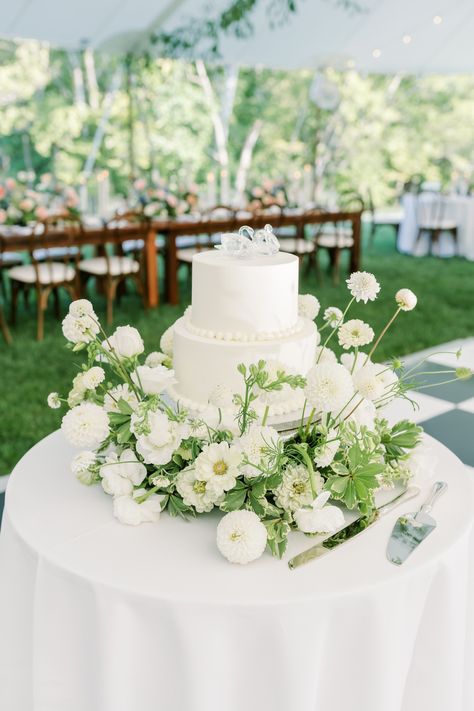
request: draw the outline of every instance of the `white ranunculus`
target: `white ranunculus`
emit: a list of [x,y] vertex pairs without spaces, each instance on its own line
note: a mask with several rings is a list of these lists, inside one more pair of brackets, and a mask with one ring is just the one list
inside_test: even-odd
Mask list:
[[140,355],[144,350],[144,344],[141,336],[137,329],[128,325],[118,327],[109,339],[109,341],[116,354],[120,358],[131,358]]
[[94,308],[92,304],[89,300],[85,299],[79,299],[72,302],[69,307],[69,312],[73,317],[78,318],[85,316],[95,316]]
[[416,307],[417,303],[417,296],[410,290],[405,288],[397,291],[395,298],[396,302],[400,309],[404,311],[411,311]]
[[373,274],[368,272],[361,271],[352,273],[346,281],[349,290],[351,294],[357,302],[362,301],[365,303],[375,300],[380,290],[380,285]]
[[154,367],[150,367],[146,365],[139,365],[131,375],[132,381],[138,386],[142,388],[145,394],[150,395],[157,395],[161,393],[176,382],[174,371],[169,369],[162,365],[158,365]]
[[165,331],[162,335],[160,341],[160,347],[163,352],[170,358],[172,358],[173,354],[174,330],[174,324],[167,329]]
[[97,446],[106,439],[109,434],[109,420],[107,414],[104,409],[94,403],[84,402],[71,409],[63,418],[61,428],[67,440],[74,445],[80,447],[88,447],[92,448]]
[[180,445],[185,434],[185,429],[182,424],[171,420],[160,410],[147,412],[147,435],[140,431],[143,419],[140,413],[134,413],[131,418],[131,430],[135,435],[137,439],[137,450],[147,464],[163,465],[168,463],[171,459],[174,452]]
[[337,506],[327,505],[327,502],[330,496],[330,492],[325,491],[315,499],[310,508],[303,508],[295,511],[293,515],[299,530],[305,533],[335,533],[345,522],[344,516],[342,512]]
[[87,390],[95,390],[99,384],[103,382],[105,378],[105,374],[104,369],[98,366],[95,366],[82,373],[82,381],[83,387]]
[[[134,497],[129,495],[123,496],[115,496],[113,505],[114,515],[121,523],[129,525],[138,525],[145,522],[158,522],[160,515],[163,495],[151,494],[144,502],[140,503]],[[142,489],[140,493],[145,493]]]
[[52,409],[57,409],[61,407],[61,402],[59,396],[57,392],[52,392],[48,395],[47,400],[48,407]]
[[99,325],[91,316],[87,315],[77,317],[67,314],[62,323],[62,328],[63,334],[67,340],[73,343],[88,343],[94,340],[95,336],[99,333]]
[[208,444],[198,456],[195,461],[196,478],[208,482],[210,487],[218,494],[231,489],[235,486],[237,478],[239,474],[239,466],[242,460],[241,452],[236,447],[225,442]]
[[350,374],[341,364],[327,363],[314,365],[306,376],[307,382],[305,389],[305,393],[308,401],[311,407],[316,409],[316,412],[336,412],[342,408],[352,397],[354,390],[352,379]]
[[256,424],[252,424],[247,433],[235,441],[236,446],[242,453],[248,459],[249,463],[241,466],[241,471],[246,477],[251,478],[262,475],[262,473],[258,467],[266,467],[270,465],[274,458],[274,452],[278,449],[281,439],[278,433],[273,427],[267,426],[260,426]]
[[149,353],[145,360],[145,364],[151,368],[161,365],[168,360],[168,356],[164,353],[156,351]]
[[220,521],[217,528],[217,547],[224,557],[232,563],[246,564],[260,558],[266,548],[267,538],[267,529],[254,512],[246,510],[229,512]]
[[80,482],[86,485],[89,485],[93,483],[96,478],[92,469],[96,462],[96,454],[91,451],[83,451],[76,454],[71,463],[71,470]]
[[217,505],[221,503],[225,495],[224,491],[217,491],[209,482],[197,478],[195,467],[189,467],[179,472],[176,478],[176,487],[184,502],[188,506],[193,506],[198,513],[209,512]]
[[339,344],[345,349],[360,347],[371,343],[374,337],[374,330],[367,324],[359,319],[352,319],[343,324],[338,331],[338,336]]
[[318,316],[320,309],[320,302],[314,295],[310,294],[298,295],[298,313],[300,317],[304,317],[313,320]]
[[130,389],[129,385],[125,383],[126,384],[120,384],[110,389],[104,396],[104,409],[108,412],[119,412],[118,401],[123,400],[134,410],[138,407],[139,401],[135,393]]

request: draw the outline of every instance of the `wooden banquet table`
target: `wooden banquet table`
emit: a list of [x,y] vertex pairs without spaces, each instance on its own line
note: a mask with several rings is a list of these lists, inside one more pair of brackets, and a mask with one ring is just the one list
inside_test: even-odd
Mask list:
[[158,307],[159,301],[156,234],[162,235],[165,240],[165,292],[167,302],[175,305],[179,303],[178,264],[176,237],[234,231],[245,224],[257,230],[270,222],[274,228],[287,227],[295,227],[297,239],[304,239],[305,225],[345,222],[351,222],[354,243],[350,253],[350,271],[357,271],[360,266],[361,234],[361,211],[321,212],[310,212],[285,212],[277,214],[244,215],[226,219],[205,219],[199,218],[194,220],[166,219],[154,220],[141,226],[134,224],[119,226],[113,229],[102,227],[86,227],[72,236],[64,230],[53,231],[43,235],[33,237],[32,233],[0,233],[1,247],[4,252],[18,252],[32,249],[32,238],[36,240],[35,248],[49,249],[68,246],[102,245],[113,242],[119,244],[138,237],[139,232],[144,241],[144,257],[147,300],[150,307]]

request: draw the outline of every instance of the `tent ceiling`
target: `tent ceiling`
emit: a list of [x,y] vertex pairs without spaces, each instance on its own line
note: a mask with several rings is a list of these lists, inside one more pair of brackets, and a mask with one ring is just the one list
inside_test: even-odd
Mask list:
[[[360,70],[383,73],[405,72],[420,73],[464,73],[474,71],[474,52],[471,45],[474,32],[474,0],[359,0],[365,11],[359,13],[349,12],[337,6],[335,0],[300,0],[297,13],[280,27],[270,29],[263,2],[254,15],[255,34],[243,41],[230,36],[222,39],[223,60],[246,65],[263,65],[278,68],[314,68],[327,65],[343,68],[354,63]],[[211,6],[213,15],[229,5],[230,0],[214,0],[210,3],[205,0],[81,0],[77,2],[58,0],[0,0],[0,35],[6,37],[33,38],[71,49],[77,48],[86,42],[95,48],[113,51],[138,51],[147,44],[150,34],[162,28],[168,31],[181,26],[185,20],[203,17],[203,8]],[[437,25],[432,19],[438,15],[442,20]]]

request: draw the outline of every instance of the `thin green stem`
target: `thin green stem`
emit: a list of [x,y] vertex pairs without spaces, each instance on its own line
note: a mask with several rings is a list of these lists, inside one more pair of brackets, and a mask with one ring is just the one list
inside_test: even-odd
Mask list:
[[354,301],[356,297],[353,297],[349,302],[345,310],[341,319],[333,329],[330,333],[320,350],[318,357],[315,364],[318,364],[322,356],[323,350],[327,345],[340,326],[344,321],[346,315]]
[[365,363],[369,361],[384,336],[399,314],[402,309],[398,308],[395,313],[386,325],[375,342],[372,348],[368,354]]

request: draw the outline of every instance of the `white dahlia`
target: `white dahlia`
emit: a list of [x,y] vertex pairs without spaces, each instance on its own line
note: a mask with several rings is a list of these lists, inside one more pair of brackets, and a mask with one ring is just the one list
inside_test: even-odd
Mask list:
[[417,303],[417,297],[411,290],[407,289],[402,289],[397,292],[395,297],[397,305],[404,311],[411,311],[416,307]]
[[217,546],[222,555],[232,563],[246,564],[260,558],[264,551],[267,541],[267,529],[254,512],[246,510],[229,512],[222,518],[217,527]]
[[97,446],[106,439],[109,434],[109,420],[107,414],[104,409],[97,405],[89,402],[84,402],[73,408],[63,417],[62,421],[61,428],[67,440],[72,444],[79,447],[88,447],[92,448]]
[[362,301],[365,303],[375,300],[380,290],[380,285],[373,274],[368,272],[361,271],[352,273],[346,281],[349,290],[351,294],[357,302]]
[[105,378],[105,373],[102,367],[95,366],[82,373],[82,386],[87,390],[95,390],[99,384],[103,382]]
[[92,303],[86,299],[79,299],[72,302],[69,307],[69,312],[73,317],[78,318],[85,316],[93,316],[97,320]]
[[104,396],[104,409],[108,412],[120,412],[118,405],[119,400],[123,400],[134,410],[138,407],[139,401],[135,393],[130,388],[128,384],[120,384],[110,389]]
[[320,494],[312,504],[310,508],[303,508],[294,512],[294,519],[300,531],[307,533],[333,533],[346,523],[341,509],[336,506],[326,505],[331,493],[327,491]]
[[263,473],[258,469],[259,466],[264,468],[270,466],[275,452],[279,448],[281,439],[277,431],[273,427],[254,424],[249,429],[248,433],[239,438],[236,442],[237,447],[247,459],[249,463],[242,465],[240,469],[242,473],[249,478],[259,476]]
[[343,353],[340,357],[340,362],[350,373],[354,373],[361,368],[369,365],[373,365],[372,361],[367,359],[367,354],[361,351],[356,354],[354,352],[348,353]]
[[383,380],[380,376],[379,368],[374,364],[363,367],[353,374],[353,380],[355,388],[362,397],[372,401],[375,401],[382,397],[385,391],[385,384]]
[[224,492],[217,492],[215,488],[207,481],[196,478],[196,471],[194,467],[181,470],[176,477],[176,489],[183,499],[183,502],[188,506],[193,506],[198,513],[209,512],[217,505],[221,503],[224,497]]
[[161,393],[176,382],[174,371],[162,365],[151,367],[147,365],[139,365],[131,375],[131,379],[137,386],[142,388],[143,392],[148,395],[157,395]]
[[308,401],[311,407],[315,408],[317,412],[335,412],[341,409],[352,397],[354,390],[353,382],[350,374],[341,364],[324,363],[313,366],[307,375],[307,383],[305,389],[305,393]]
[[57,392],[52,392],[48,395],[47,400],[48,407],[52,409],[57,409],[61,407],[61,402],[59,396]]
[[[300,464],[287,466],[283,474],[282,482],[275,491],[275,498],[277,505],[287,511],[294,511],[305,506],[311,505],[313,501],[313,495],[309,477],[309,473],[306,467]],[[316,472],[315,474],[317,493],[321,491],[324,483],[322,477]]]
[[337,307],[329,307],[324,311],[323,320],[328,323],[330,327],[334,329],[342,324],[344,316],[342,311]]
[[368,344],[374,339],[374,331],[368,324],[359,319],[352,319],[343,324],[338,331],[338,336],[339,344],[345,349],[360,347]]
[[185,429],[182,424],[171,420],[160,410],[149,411],[146,416],[146,425],[144,426],[143,416],[139,413],[134,413],[131,418],[131,430],[135,435],[137,439],[136,449],[143,458],[145,463],[159,465],[167,464],[171,459],[175,450],[179,447],[185,433]]
[[117,327],[114,333],[108,339],[109,344],[113,349],[118,357],[122,359],[135,357],[144,352],[144,344],[141,336],[137,329],[128,325]]
[[230,445],[226,442],[208,444],[195,460],[196,475],[200,480],[208,482],[210,486],[218,493],[231,489],[235,486],[237,478],[239,474],[239,466],[242,460],[240,451],[234,446]]
[[298,295],[298,313],[300,317],[304,317],[313,320],[318,316],[320,309],[320,302],[314,295],[310,294]]
[[172,358],[173,354],[174,330],[174,324],[167,329],[165,331],[162,335],[160,341],[160,347],[163,353],[170,358]]

